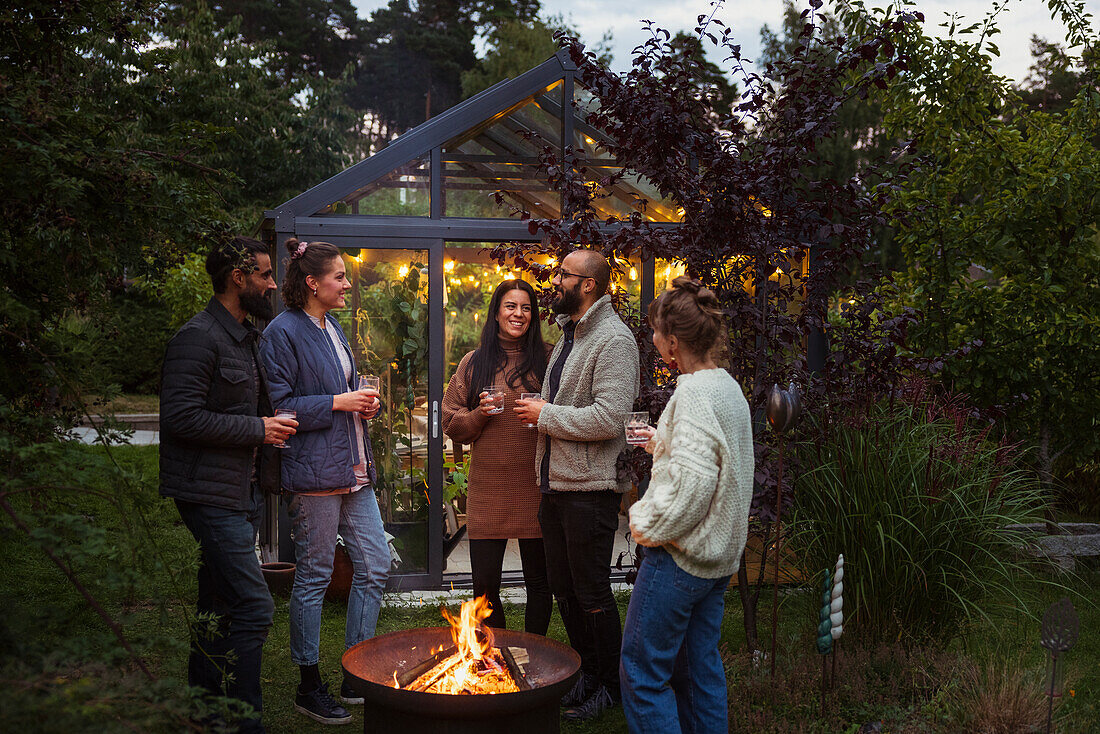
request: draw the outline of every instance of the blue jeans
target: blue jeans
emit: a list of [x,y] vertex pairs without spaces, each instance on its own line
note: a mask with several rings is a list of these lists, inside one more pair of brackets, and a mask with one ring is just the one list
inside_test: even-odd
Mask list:
[[262,648],[272,621],[274,605],[255,552],[255,540],[263,510],[262,493],[254,490],[251,511],[243,512],[178,500],[176,504],[182,519],[200,546],[197,612],[218,615],[218,629],[209,635],[204,627],[194,630],[188,664],[189,685],[206,690],[212,696],[223,696],[244,701],[255,710],[256,717],[240,723],[242,732],[263,732],[260,720],[262,701],[260,680]]
[[728,731],[727,692],[723,666],[718,649],[724,606],[724,593],[731,578],[703,579],[681,570],[663,548],[647,548],[630,601],[625,621],[620,670],[624,712],[631,733],[688,734],[724,733]]
[[318,665],[321,615],[324,596],[332,575],[337,533],[342,537],[353,566],[352,581],[348,604],[345,639],[346,649],[374,635],[391,559],[375,494],[371,488],[366,487],[352,493],[320,496],[304,494],[293,495],[289,508],[296,553],[296,569],[289,607],[291,656],[292,662],[298,665]]

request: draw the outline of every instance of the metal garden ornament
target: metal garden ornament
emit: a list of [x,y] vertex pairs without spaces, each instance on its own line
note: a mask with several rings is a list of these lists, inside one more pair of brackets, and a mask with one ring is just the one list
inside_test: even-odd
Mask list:
[[1078,641],[1080,626],[1079,618],[1069,598],[1065,597],[1050,606],[1043,616],[1041,627],[1041,645],[1051,652],[1051,679],[1048,691],[1048,714],[1046,732],[1051,733],[1053,706],[1056,685],[1059,675],[1060,656],[1069,651]]
[[773,681],[773,696],[776,667],[776,648],[778,613],[778,598],[782,520],[783,488],[783,474],[785,447],[784,433],[795,424],[801,411],[800,395],[797,386],[791,381],[787,390],[783,390],[775,383],[769,394],[766,407],[768,421],[779,437],[778,443],[779,453],[776,488],[775,521],[775,574],[773,588],[772,630],[771,641],[771,677]]

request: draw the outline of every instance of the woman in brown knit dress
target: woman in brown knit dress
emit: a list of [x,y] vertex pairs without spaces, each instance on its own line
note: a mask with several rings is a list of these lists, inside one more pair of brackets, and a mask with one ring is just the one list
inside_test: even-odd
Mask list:
[[[467,522],[474,596],[486,595],[493,611],[486,623],[504,629],[506,621],[499,594],[504,553],[508,538],[518,539],[527,597],[524,630],[545,635],[553,608],[538,516],[540,496],[533,468],[538,431],[523,427],[512,408],[522,392],[539,392],[546,369],[547,351],[539,327],[539,309],[533,286],[522,280],[506,280],[493,292],[478,349],[464,356],[449,383],[443,401],[443,431],[456,443],[471,444],[471,466],[468,483]],[[496,400],[484,388],[495,385],[505,396]]]

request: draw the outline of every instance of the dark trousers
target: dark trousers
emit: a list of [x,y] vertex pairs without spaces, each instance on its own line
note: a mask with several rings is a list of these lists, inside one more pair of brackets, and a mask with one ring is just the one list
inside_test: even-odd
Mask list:
[[619,695],[619,661],[621,641],[621,627],[619,613],[610,585],[610,568],[621,497],[613,491],[544,494],[540,504],[539,517],[543,532],[550,589],[557,602],[571,645],[581,655],[582,671],[598,678],[617,700]]
[[[524,626],[526,632],[545,635],[548,627],[552,611],[552,598],[547,578],[546,559],[542,540],[538,538],[518,539],[523,575],[527,593]],[[470,539],[469,544],[474,597],[486,596],[493,610],[486,622],[491,627],[506,628],[505,615],[499,594],[500,590],[503,562],[508,539]]]
[[262,647],[273,619],[274,603],[262,575],[255,551],[255,541],[263,509],[261,492],[255,491],[251,511],[243,512],[176,500],[182,520],[200,545],[200,564],[198,575],[197,621],[192,633],[191,650],[188,663],[188,679],[191,686],[203,689],[211,695],[237,699],[250,705],[255,710],[254,717],[241,722],[241,732],[261,732],[262,697],[260,680]]

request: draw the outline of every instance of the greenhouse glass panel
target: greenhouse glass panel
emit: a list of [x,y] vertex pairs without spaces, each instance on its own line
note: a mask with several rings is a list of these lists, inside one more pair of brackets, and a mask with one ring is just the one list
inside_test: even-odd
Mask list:
[[[442,147],[443,155],[442,167],[443,215],[451,217],[506,218],[512,215],[512,207],[530,212],[535,218],[554,218],[560,215],[560,196],[539,170],[539,156],[547,146],[560,151],[562,123],[560,115],[562,82],[558,81],[446,142]],[[505,195],[505,206],[497,206],[494,195],[497,191]]]
[[429,217],[430,213],[430,172],[429,157],[425,155],[411,160],[317,212],[315,216],[336,215],[383,215]]

